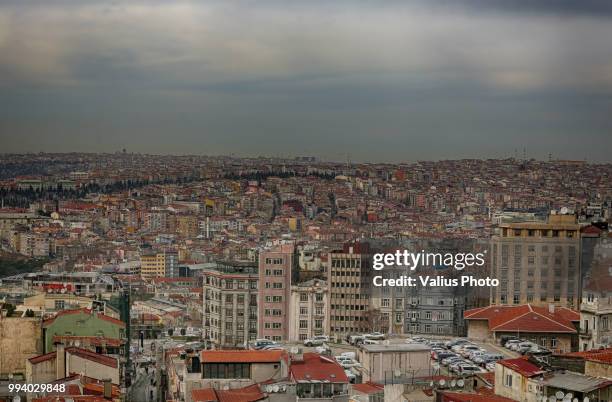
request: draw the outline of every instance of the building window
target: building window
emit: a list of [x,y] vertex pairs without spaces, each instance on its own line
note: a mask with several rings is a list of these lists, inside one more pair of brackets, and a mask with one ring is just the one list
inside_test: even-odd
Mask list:
[[504,380],[504,385],[511,388],[512,386],[512,375],[510,374],[506,374]]
[[382,300],[382,307],[389,307],[390,303],[390,299],[386,298],[385,298],[383,299]]
[[307,302],[308,300],[308,294],[305,293],[301,293],[300,296],[300,301],[303,302]]
[[55,303],[55,310],[64,310],[65,308],[65,304],[64,300],[56,300]]
[[308,327],[308,321],[306,320],[300,320],[299,323],[299,328],[302,329],[307,329]]

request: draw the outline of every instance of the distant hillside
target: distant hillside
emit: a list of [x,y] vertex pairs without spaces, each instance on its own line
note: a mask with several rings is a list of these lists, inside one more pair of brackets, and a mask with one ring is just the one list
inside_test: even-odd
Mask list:
[[26,273],[39,271],[46,262],[49,260],[45,258],[29,258],[15,254],[9,254],[4,252],[0,254],[0,278],[22,273]]

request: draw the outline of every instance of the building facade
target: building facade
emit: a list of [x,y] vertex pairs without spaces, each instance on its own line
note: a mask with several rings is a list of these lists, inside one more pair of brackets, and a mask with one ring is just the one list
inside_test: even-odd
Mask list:
[[581,293],[580,272],[580,244],[579,227],[573,215],[550,215],[547,222],[528,222],[499,224],[498,233],[491,239],[491,277],[500,279],[500,285],[491,289],[491,304],[528,304],[545,306],[551,304],[573,308],[577,307]]
[[290,312],[289,315],[289,341],[303,341],[308,338],[319,335],[329,335],[329,294],[327,286],[327,282],[319,279],[314,279],[291,286]]
[[330,293],[330,332],[339,337],[350,334],[367,331],[371,326],[369,322],[369,306],[371,289],[369,253],[369,245],[365,243],[356,243],[351,245],[346,244],[343,249],[328,254],[328,286]]
[[250,262],[218,262],[216,268],[207,268],[202,270],[203,288],[203,310],[204,338],[211,341],[215,345],[219,347],[246,347],[249,341],[255,340],[257,336],[257,323],[258,267]]
[[273,248],[261,251],[259,257],[259,300],[258,307],[259,329],[259,337],[279,341],[286,341],[289,337],[289,303],[291,292],[292,274],[296,261],[294,252],[295,248],[293,244],[283,244]]

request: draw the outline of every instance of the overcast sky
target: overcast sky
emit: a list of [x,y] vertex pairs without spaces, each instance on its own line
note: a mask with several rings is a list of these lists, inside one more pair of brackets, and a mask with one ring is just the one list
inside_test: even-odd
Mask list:
[[264,155],[313,155],[330,160],[386,161],[512,156],[525,147],[529,157],[583,159],[612,162],[612,1],[528,0],[317,1],[151,1],[3,0],[0,4],[0,152],[127,151],[157,153]]

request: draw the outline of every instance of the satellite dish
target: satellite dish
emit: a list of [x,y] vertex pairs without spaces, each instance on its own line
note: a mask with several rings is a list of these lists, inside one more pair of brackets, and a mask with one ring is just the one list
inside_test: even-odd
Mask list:
[[430,383],[430,387],[433,387],[434,386],[434,382],[432,380]]
[[566,394],[565,397],[566,398],[571,400],[574,396],[573,393],[570,392]]
[[399,370],[395,370],[394,372],[394,376],[397,377],[401,377],[401,371]]
[[[563,215],[567,214],[569,211],[567,207],[563,207],[560,209],[560,213]],[[557,399],[561,399],[563,398],[559,398]],[[560,392],[559,390],[558,392]],[[557,395],[556,393],[555,395]]]
[[461,388],[465,385],[465,383],[463,379],[459,379],[457,382],[457,386]]
[[562,399],[561,400],[564,398],[565,394],[562,391],[558,391],[555,393],[555,397],[558,399]]
[[590,399],[587,397],[586,396],[583,400],[583,402],[590,402]]
[[548,399],[549,402],[556,402],[557,399],[556,398],[554,395],[551,395]]
[[21,397],[17,395],[17,397],[16,395],[13,399],[13,402],[21,402]]
[[446,382],[444,379],[440,379],[439,381],[439,385],[442,387],[445,386]]
[[457,384],[456,380],[452,379],[454,380],[451,380],[451,384],[450,382],[451,387],[455,387]]
[[275,393],[279,391],[279,387],[278,385],[274,385],[272,388]]
[[573,398],[572,402],[579,402],[578,398]]

